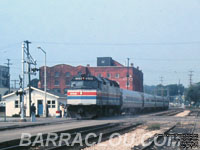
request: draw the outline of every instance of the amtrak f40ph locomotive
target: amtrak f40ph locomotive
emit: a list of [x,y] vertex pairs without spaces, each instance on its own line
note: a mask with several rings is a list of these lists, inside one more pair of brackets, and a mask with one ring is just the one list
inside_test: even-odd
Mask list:
[[169,100],[165,97],[155,96],[139,92],[122,89],[120,89],[119,84],[115,81],[110,80],[105,78],[92,76],[88,75],[83,75],[75,77],[71,80],[71,89],[67,93],[67,97],[68,111],[72,117],[89,117],[102,116],[118,114],[125,113],[134,113],[139,111],[150,110],[157,110],[168,109],[169,105]]

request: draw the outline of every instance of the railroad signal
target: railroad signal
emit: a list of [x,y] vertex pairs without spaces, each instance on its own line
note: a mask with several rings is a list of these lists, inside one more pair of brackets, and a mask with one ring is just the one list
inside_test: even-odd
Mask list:
[[24,92],[21,90],[19,90],[14,93],[18,96],[19,95],[26,95],[26,94],[25,90]]
[[36,72],[40,70],[41,69],[35,68],[30,69],[34,72]]

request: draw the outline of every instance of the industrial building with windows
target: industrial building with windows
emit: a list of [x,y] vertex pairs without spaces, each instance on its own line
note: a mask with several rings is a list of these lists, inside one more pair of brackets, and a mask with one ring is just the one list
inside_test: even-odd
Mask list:
[[4,66],[0,65],[0,101],[2,97],[2,96],[8,93],[9,87],[9,68],[6,66]]
[[[84,74],[88,74],[101,77],[107,78],[111,80],[115,80],[120,86],[120,88],[125,89],[136,91],[143,92],[143,74],[141,70],[139,70],[139,67],[134,67],[132,63],[129,67],[125,66],[114,60],[110,57],[98,57],[97,60],[97,66],[95,67],[91,67],[90,65],[84,66],[78,66],[76,67],[65,64],[61,64],[50,67],[47,66],[47,89],[49,89],[59,93],[66,94],[67,91],[70,87],[70,82],[73,77],[79,75]],[[38,87],[42,89],[44,88],[44,66],[40,68],[40,74],[39,72],[40,81]]]

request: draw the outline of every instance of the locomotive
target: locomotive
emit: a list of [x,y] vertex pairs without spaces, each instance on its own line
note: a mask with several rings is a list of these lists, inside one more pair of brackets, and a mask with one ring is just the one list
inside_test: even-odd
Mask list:
[[68,111],[71,117],[76,117],[74,118],[83,117],[88,117],[92,118],[98,116],[103,116],[119,114],[124,113],[134,113],[139,111],[150,110],[155,110],[168,109],[169,105],[169,101],[166,97],[155,96],[145,93],[121,89],[119,85],[116,81],[110,80],[106,78],[101,77],[97,77],[84,74],[80,76],[75,76],[71,81],[71,87],[67,93],[67,97]]

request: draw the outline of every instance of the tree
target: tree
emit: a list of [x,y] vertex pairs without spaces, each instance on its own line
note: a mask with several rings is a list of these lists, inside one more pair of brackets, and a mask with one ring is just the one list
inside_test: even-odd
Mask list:
[[189,104],[194,103],[194,105],[199,105],[200,103],[200,83],[196,83],[198,84],[193,85],[187,89],[186,96],[186,100],[190,102],[191,103]]
[[156,86],[151,86],[145,85],[144,88],[146,93],[151,94],[155,94],[159,96],[166,96],[168,95],[168,91],[166,90],[169,90],[169,96],[176,96],[180,94],[181,95],[183,95],[184,91],[184,87],[181,83],[180,85],[176,84],[171,84],[164,86],[160,84]]

